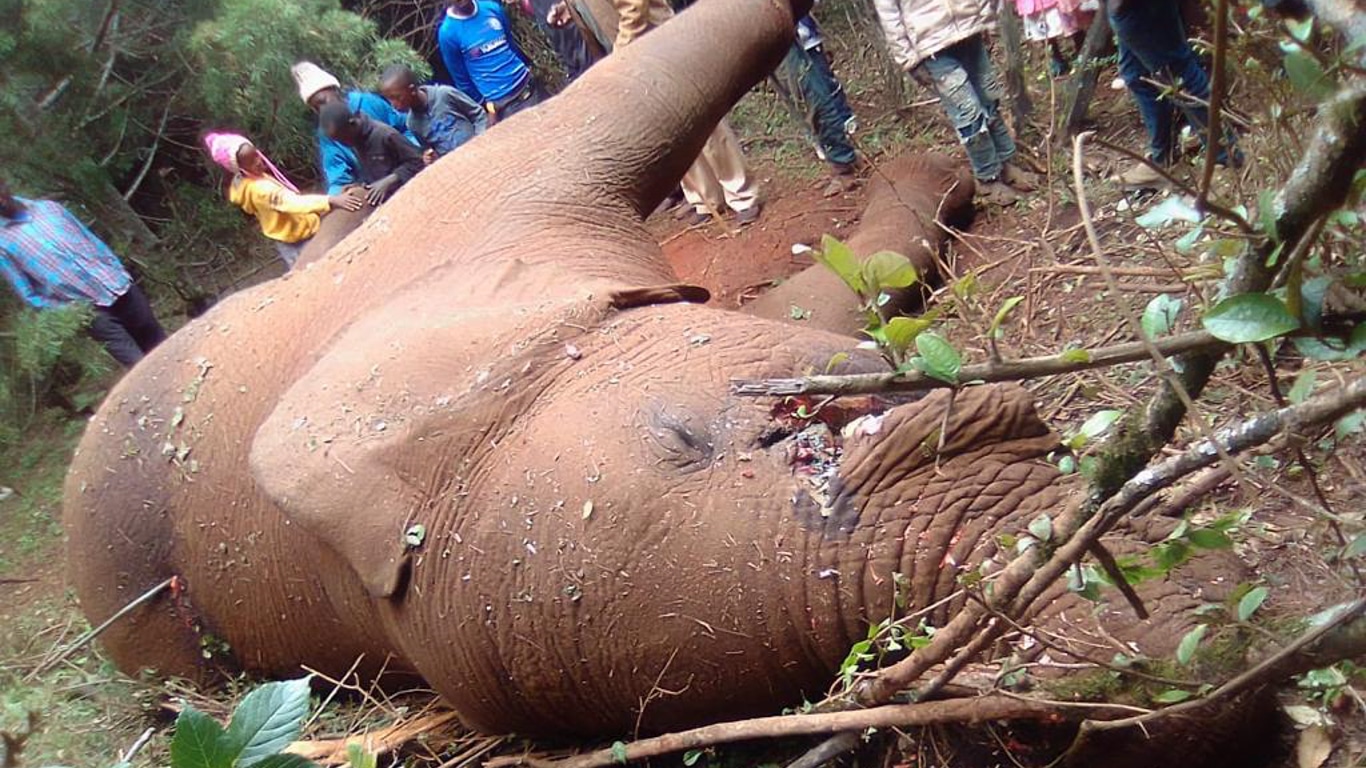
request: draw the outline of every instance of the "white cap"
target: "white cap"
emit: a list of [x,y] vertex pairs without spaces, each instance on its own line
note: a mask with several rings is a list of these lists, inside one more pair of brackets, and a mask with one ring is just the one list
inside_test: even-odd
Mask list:
[[328,88],[341,88],[338,79],[311,62],[304,61],[298,63],[291,68],[291,73],[297,85],[301,99],[306,103],[317,93]]

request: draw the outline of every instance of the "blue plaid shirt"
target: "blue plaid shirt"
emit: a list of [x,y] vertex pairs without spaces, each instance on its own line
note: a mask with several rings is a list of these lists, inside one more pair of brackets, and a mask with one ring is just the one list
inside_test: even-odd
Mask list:
[[17,198],[27,209],[12,220],[0,215],[0,270],[21,298],[31,306],[42,309],[74,302],[89,302],[99,307],[109,307],[130,288],[131,277],[115,254],[79,220],[60,204],[52,201]]

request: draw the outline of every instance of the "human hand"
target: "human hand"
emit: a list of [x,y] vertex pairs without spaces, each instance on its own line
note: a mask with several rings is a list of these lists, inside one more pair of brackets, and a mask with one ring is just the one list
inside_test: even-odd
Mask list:
[[423,161],[425,165],[431,165],[437,158],[435,150],[429,148],[422,153]]
[[397,182],[397,178],[391,175],[372,184],[367,187],[366,202],[372,206],[378,206],[387,198]]
[[546,19],[547,23],[552,27],[561,28],[568,26],[572,21],[566,0],[561,0],[553,5],[548,11]]
[[328,200],[331,207],[335,209],[341,209],[349,211],[357,211],[364,205],[365,201],[362,192],[353,188],[348,188],[339,194],[329,196]]

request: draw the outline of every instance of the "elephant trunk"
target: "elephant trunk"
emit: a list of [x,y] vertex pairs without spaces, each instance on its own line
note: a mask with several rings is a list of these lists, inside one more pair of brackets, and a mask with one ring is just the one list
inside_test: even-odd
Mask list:
[[[529,115],[542,118],[511,121],[527,132],[562,126],[574,151],[566,155],[560,142],[553,147],[555,174],[562,183],[547,191],[573,208],[587,200],[602,202],[604,186],[643,219],[680,181],[719,121],[743,95],[778,65],[793,37],[794,20],[808,11],[810,0],[705,0],[599,63],[561,95]],[[706,40],[715,54],[698,57],[698,41]]]

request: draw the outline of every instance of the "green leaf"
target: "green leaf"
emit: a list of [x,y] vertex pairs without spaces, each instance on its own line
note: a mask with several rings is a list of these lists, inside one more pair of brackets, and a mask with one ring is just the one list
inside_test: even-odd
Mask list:
[[347,745],[347,756],[349,768],[377,768],[378,758],[377,754],[370,752],[360,744],[356,743],[351,743]]
[[1183,301],[1166,294],[1159,294],[1148,303],[1141,317],[1141,326],[1145,334],[1151,338],[1155,338],[1170,333],[1183,306]]
[[1202,549],[1226,549],[1232,547],[1232,541],[1224,532],[1210,528],[1201,528],[1192,530],[1186,535],[1191,544]]
[[[1263,233],[1275,240],[1279,240],[1276,225],[1277,220],[1275,200],[1277,192],[1273,189],[1264,189],[1258,195],[1258,224]],[[1272,258],[1278,258],[1279,250]],[[1273,260],[1268,266],[1274,266]],[[1241,253],[1241,249],[1237,253],[1231,255],[1236,255]],[[1243,243],[1239,243],[1240,248]]]
[[228,729],[228,737],[236,749],[240,750],[236,764],[237,768],[248,768],[266,757],[280,752],[297,737],[303,720],[307,715],[310,701],[309,676],[295,680],[267,683],[254,690],[244,698],[235,711]]
[[1366,531],[1357,535],[1348,545],[1343,553],[1344,560],[1361,556],[1366,553]]
[[1089,417],[1079,428],[1078,433],[1090,440],[1104,433],[1123,415],[1122,411],[1116,410],[1101,410]]
[[686,751],[682,759],[682,761],[684,766],[694,766],[704,754],[704,750],[696,749]]
[[920,334],[932,326],[932,321],[921,318],[899,316],[891,319],[884,327],[884,334],[887,344],[898,353],[904,352],[910,348]]
[[1340,442],[1350,435],[1360,430],[1364,422],[1366,422],[1366,410],[1358,410],[1339,419],[1335,424],[1335,439]]
[[1237,617],[1239,621],[1246,621],[1262,606],[1269,594],[1268,587],[1260,586],[1248,591],[1239,601],[1237,608]]
[[1073,474],[1076,470],[1076,461],[1074,457],[1070,455],[1061,458],[1057,465],[1060,472],[1065,475]]
[[1011,311],[1020,303],[1024,300],[1024,296],[1013,296],[1006,300],[996,314],[989,328],[988,334],[996,337],[997,332],[1004,321]]
[[1298,95],[1313,101],[1321,101],[1332,95],[1335,89],[1332,79],[1323,69],[1319,62],[1302,48],[1297,45],[1285,52],[1284,64],[1287,76]]
[[825,368],[825,373],[828,374],[840,365],[848,361],[851,357],[849,353],[845,352],[838,352],[831,357]]
[[1052,523],[1050,518],[1046,513],[1042,513],[1028,523],[1027,528],[1030,534],[1036,539],[1042,542],[1047,542],[1051,540],[1053,531]]
[[1233,344],[1266,341],[1299,328],[1299,320],[1291,314],[1283,302],[1276,297],[1261,293],[1247,293],[1232,296],[1221,301],[1207,312],[1202,320],[1203,327],[1217,338]]
[[1183,636],[1178,645],[1176,656],[1178,663],[1184,666],[1190,663],[1201,641],[1208,630],[1208,626],[1204,624],[1199,624]]
[[1360,323],[1354,327],[1348,341],[1348,346],[1347,351],[1354,356],[1366,350],[1366,323]]
[[621,741],[615,741],[611,746],[611,751],[614,761],[623,765],[627,764],[629,761],[627,747],[625,743]]
[[1167,198],[1157,205],[1135,219],[1136,223],[1147,229],[1159,228],[1175,221],[1184,221],[1192,223],[1199,223],[1203,217],[1194,207],[1191,200],[1183,196],[1173,196]]
[[975,271],[970,271],[954,282],[951,287],[953,293],[957,298],[965,300],[973,295],[979,287],[979,281]]
[[1314,16],[1307,14],[1303,19],[1299,20],[1289,18],[1284,20],[1285,26],[1293,38],[1300,43],[1306,43],[1310,38],[1314,24]]
[[[278,753],[268,755],[253,763],[254,768],[316,768],[317,764],[300,755],[288,753]],[[374,765],[373,761],[370,765]]]
[[871,255],[864,263],[862,267],[863,281],[870,291],[893,288],[904,288],[915,284],[918,280],[918,274],[915,268],[905,256],[889,251],[881,251]]
[[1092,358],[1088,350],[1084,349],[1069,349],[1063,351],[1060,356],[1063,361],[1070,363],[1076,363],[1080,364],[1089,363]]
[[175,730],[170,749],[172,765],[176,768],[231,768],[240,750],[232,744],[224,729],[209,716],[187,705],[176,718]]
[[1334,337],[1326,336],[1317,338],[1311,337],[1297,337],[1292,340],[1292,344],[1300,354],[1310,359],[1320,361],[1338,361],[1350,359],[1356,356],[1342,340]]
[[1292,403],[1297,404],[1303,403],[1307,397],[1311,394],[1315,386],[1317,374],[1315,370],[1311,368],[1301,372],[1287,395],[1288,400]]
[[1175,704],[1190,699],[1193,695],[1190,691],[1178,689],[1170,689],[1153,697],[1153,702],[1159,704]]
[[424,525],[420,524],[414,524],[408,528],[404,536],[404,541],[405,547],[410,548],[420,547],[424,541],[426,536],[426,530]]
[[852,290],[860,296],[864,296],[866,287],[862,275],[861,265],[849,247],[829,234],[822,237],[821,250],[813,252],[813,257],[832,271]]
[[961,366],[961,357],[956,349],[946,340],[935,334],[927,332],[919,334],[915,339],[915,345],[923,364],[922,370],[925,374],[949,383],[956,384]]

